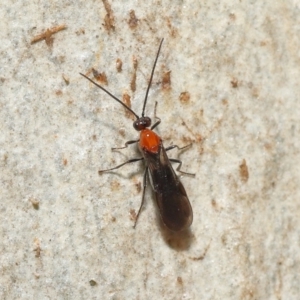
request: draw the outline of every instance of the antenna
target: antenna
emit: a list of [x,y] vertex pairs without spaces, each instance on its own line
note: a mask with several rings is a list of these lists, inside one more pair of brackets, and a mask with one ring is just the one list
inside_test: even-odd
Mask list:
[[98,84],[94,81],[85,75],[81,73],[79,74],[82,75],[84,77],[99,88],[103,90],[105,92],[115,100],[118,102],[124,107],[128,110],[138,119],[139,119],[139,116],[128,106],[107,90],[105,88]]
[[160,43],[158,51],[156,57],[152,70],[150,79],[147,89],[144,102],[142,113],[142,117],[144,117],[144,114],[147,101],[149,91],[151,86],[154,73],[156,65],[158,59],[162,44],[164,39],[162,38]]

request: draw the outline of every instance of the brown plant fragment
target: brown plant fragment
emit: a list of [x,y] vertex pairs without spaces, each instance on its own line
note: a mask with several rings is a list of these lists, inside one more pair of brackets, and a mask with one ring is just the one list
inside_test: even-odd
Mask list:
[[52,35],[67,28],[68,27],[64,24],[62,25],[57,26],[50,28],[49,28],[41,34],[40,34],[36,36],[31,40],[31,44],[33,44],[43,40],[45,40],[46,44],[50,47],[52,47],[54,38],[53,40],[53,38]]
[[99,72],[93,68],[92,69],[93,75],[95,79],[103,84],[107,85],[108,83],[107,77],[105,73],[103,72]]
[[248,168],[246,162],[246,161],[244,158],[240,166],[239,167],[240,175],[241,179],[243,182],[247,182],[249,177],[249,173]]
[[[130,95],[129,95],[126,93],[124,93],[122,97],[122,101],[124,104],[130,108],[131,108],[131,99]],[[135,117],[134,116],[129,110],[125,109],[125,116],[130,119],[135,120]]]
[[137,27],[138,23],[139,20],[137,18],[135,14],[135,11],[133,10],[131,10],[129,14],[130,18],[128,21],[128,24],[131,29],[133,29]]
[[163,73],[162,84],[162,88],[168,90],[171,88],[171,71],[167,71]]
[[134,70],[131,81],[130,86],[132,91],[135,92],[136,90],[136,77],[138,62],[136,57],[134,55],[133,60],[133,64]]
[[188,92],[182,92],[180,95],[180,102],[184,103],[185,104],[189,102],[190,98],[190,93]]
[[110,5],[107,0],[102,0],[103,3],[106,11],[108,13],[105,16],[104,20],[104,24],[103,24],[105,28],[108,32],[116,30],[115,29],[115,22],[113,12]]
[[122,70],[122,61],[119,57],[116,61],[116,67],[118,72],[121,72]]

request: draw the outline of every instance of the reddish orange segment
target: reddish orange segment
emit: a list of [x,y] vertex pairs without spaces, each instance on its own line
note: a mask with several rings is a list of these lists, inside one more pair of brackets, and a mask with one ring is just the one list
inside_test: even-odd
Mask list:
[[141,149],[153,153],[157,153],[159,148],[160,142],[161,144],[161,140],[160,138],[156,133],[149,129],[145,129],[140,132],[140,139],[139,144]]

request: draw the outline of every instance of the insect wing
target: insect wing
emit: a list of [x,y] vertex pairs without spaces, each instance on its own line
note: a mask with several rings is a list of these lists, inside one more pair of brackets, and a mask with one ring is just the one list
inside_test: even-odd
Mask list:
[[161,143],[157,153],[152,153],[145,150],[143,152],[149,171],[153,188],[154,189],[157,203],[163,223],[172,231],[180,231],[186,229],[191,225],[193,218],[193,214],[191,206],[184,187],[172,167],[165,150]]

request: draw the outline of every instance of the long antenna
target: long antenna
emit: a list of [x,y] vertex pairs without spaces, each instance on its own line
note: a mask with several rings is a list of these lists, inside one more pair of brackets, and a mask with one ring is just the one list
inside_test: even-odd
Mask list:
[[154,73],[156,65],[158,59],[162,44],[164,39],[162,38],[160,43],[158,51],[156,57],[153,67],[151,74],[150,80],[148,85],[145,97],[142,113],[142,117],[144,117],[144,114],[147,101],[149,91],[151,86]]
[[107,90],[105,88],[98,84],[94,81],[85,75],[81,73],[79,74],[81,75],[91,82],[92,83],[101,89],[105,92],[115,100],[118,102],[124,107],[128,110],[138,119],[139,119],[139,116],[129,107],[115,96],[112,94]]

